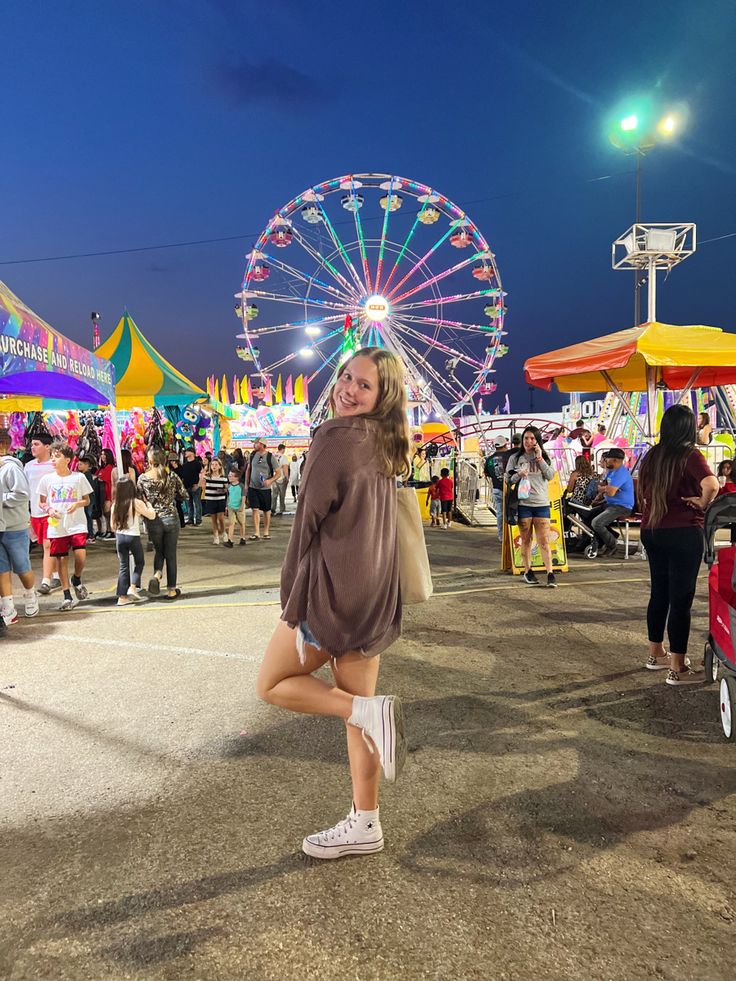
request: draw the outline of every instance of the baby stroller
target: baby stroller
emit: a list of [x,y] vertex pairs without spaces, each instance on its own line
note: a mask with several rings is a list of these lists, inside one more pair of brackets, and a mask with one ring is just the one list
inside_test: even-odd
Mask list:
[[717,530],[736,523],[736,493],[721,496],[709,507],[705,517],[705,560],[709,568],[709,632],[704,654],[706,683],[717,682],[720,673],[720,717],[725,738],[736,741],[736,570],[736,545],[721,547],[716,554],[715,545],[715,535]]

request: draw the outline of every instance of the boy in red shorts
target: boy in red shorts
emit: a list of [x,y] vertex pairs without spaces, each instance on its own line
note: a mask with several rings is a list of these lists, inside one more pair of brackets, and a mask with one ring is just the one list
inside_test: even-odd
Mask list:
[[67,557],[70,549],[74,551],[74,573],[70,580],[78,601],[87,598],[88,593],[81,580],[86,558],[87,524],[85,508],[89,503],[92,488],[85,476],[79,472],[72,472],[69,465],[73,457],[73,450],[66,444],[53,444],[51,450],[51,458],[55,472],[42,477],[39,486],[40,506],[48,517],[48,536],[50,544],[50,554],[58,560],[58,566],[64,597],[60,611],[70,611],[76,604],[71,592]]

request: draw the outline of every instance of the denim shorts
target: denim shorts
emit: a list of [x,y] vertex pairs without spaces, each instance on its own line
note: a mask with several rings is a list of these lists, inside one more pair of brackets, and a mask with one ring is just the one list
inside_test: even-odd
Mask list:
[[6,531],[0,534],[0,573],[13,572],[17,574],[26,574],[32,570],[29,554],[30,541],[27,528],[16,531]]
[[[297,626],[296,631],[296,645],[299,660],[301,664],[306,664],[306,658],[305,645],[308,645],[318,650],[322,650],[321,646],[312,633],[306,621],[300,621]],[[359,652],[364,655],[362,647]],[[332,657],[333,662],[337,659]]]
[[533,506],[525,504],[519,501],[518,508],[518,519],[535,518],[543,518],[550,519],[551,515],[551,510],[550,505],[538,506]]
[[297,626],[296,631],[296,645],[299,660],[301,664],[306,664],[306,658],[305,645],[307,644],[321,651],[321,647],[309,628],[306,621],[300,621]]

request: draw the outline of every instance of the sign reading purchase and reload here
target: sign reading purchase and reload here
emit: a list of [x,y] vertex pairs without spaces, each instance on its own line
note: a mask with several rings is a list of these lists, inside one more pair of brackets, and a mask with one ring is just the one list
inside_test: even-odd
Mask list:
[[[66,373],[94,383],[112,386],[111,372],[97,364],[88,363],[74,356],[71,350],[79,351],[76,345],[69,345],[70,353],[66,353],[63,344],[61,351],[47,342],[45,346],[22,338],[4,335],[0,337],[0,354],[11,359],[17,359],[23,362],[35,362],[39,366],[57,368]],[[3,361],[8,373],[12,372],[14,364]],[[52,341],[54,335],[49,335]]]

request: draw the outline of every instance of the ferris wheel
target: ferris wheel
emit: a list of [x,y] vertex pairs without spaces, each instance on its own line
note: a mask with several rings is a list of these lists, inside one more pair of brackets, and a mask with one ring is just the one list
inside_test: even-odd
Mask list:
[[383,346],[400,357],[405,367],[410,406],[424,413],[434,412],[447,423],[467,405],[477,412],[479,400],[495,391],[494,362],[507,352],[504,337],[505,298],[494,253],[475,223],[450,199],[424,184],[391,175],[363,174],[339,177],[310,187],[276,212],[250,251],[236,310],[244,326],[237,352],[263,382],[278,371],[302,373],[308,383],[313,421],[320,421],[326,412],[330,387],[339,365],[359,347]]

